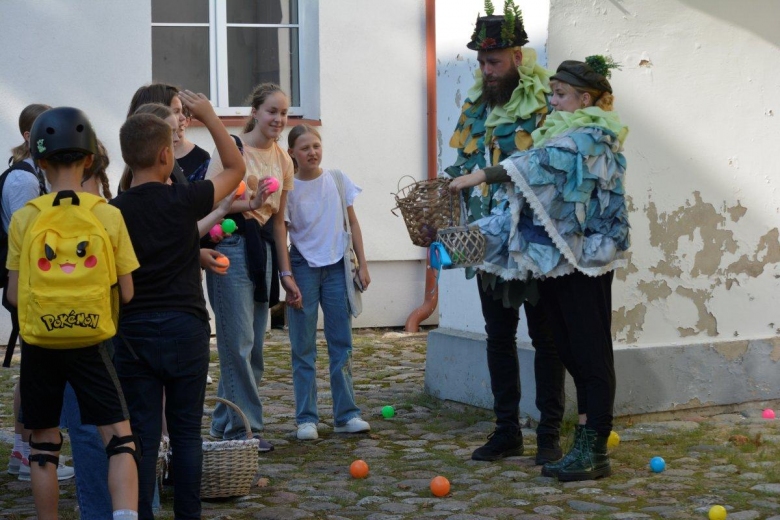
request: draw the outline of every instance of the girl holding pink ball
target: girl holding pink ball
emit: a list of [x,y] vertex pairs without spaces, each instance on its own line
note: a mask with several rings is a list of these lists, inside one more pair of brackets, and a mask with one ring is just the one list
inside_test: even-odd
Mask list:
[[[279,248],[284,248],[285,239],[284,214],[288,191],[293,189],[293,162],[277,142],[286,126],[290,100],[278,85],[266,83],[256,87],[251,95],[251,114],[239,138],[246,166],[245,193],[233,201],[227,218],[235,222],[236,228],[232,233],[223,235],[214,249],[228,259],[230,267],[223,275],[207,271],[207,288],[215,318],[221,377],[218,384],[217,395],[234,403],[247,415],[253,434],[260,440],[259,451],[271,451],[274,446],[259,436],[263,428],[262,405],[258,392],[264,369],[263,344],[270,307],[278,301],[279,291],[276,270],[289,270],[289,266],[276,266],[273,246],[281,259]],[[246,438],[244,423],[236,413],[219,402],[213,412],[210,435],[227,440]],[[300,293],[294,281],[288,276],[281,279],[290,303],[300,302]],[[223,170],[219,155],[215,150],[206,175],[207,180]],[[265,201],[257,194],[274,191]]]

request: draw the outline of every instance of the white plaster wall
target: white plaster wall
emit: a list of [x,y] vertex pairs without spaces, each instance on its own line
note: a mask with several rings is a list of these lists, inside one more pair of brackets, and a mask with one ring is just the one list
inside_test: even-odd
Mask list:
[[[460,114],[460,110],[468,90],[473,84],[474,72],[478,69],[477,52],[466,47],[474,28],[477,13],[484,15],[484,0],[460,0],[456,2],[445,0],[438,0],[436,12],[436,34],[438,81],[437,87],[438,105],[437,123],[438,129],[438,159],[440,171],[454,163],[457,157],[455,152],[448,144]],[[464,270],[442,271],[439,286],[440,327],[484,334],[484,322],[481,313],[475,280],[465,280]],[[529,37],[529,46],[537,51],[539,63],[545,66],[547,62],[546,48],[549,0],[514,0],[523,12],[524,25]],[[523,316],[517,333],[520,339],[528,340],[526,327]],[[494,2],[497,15],[502,12],[503,2]]]
[[617,110],[632,129],[626,144],[628,192],[632,200],[632,266],[618,274],[614,289],[614,331],[619,342],[628,345],[673,345],[717,341],[739,341],[780,336],[780,244],[777,231],[780,224],[780,182],[777,137],[780,133],[780,69],[771,65],[780,61],[780,37],[775,24],[780,18],[780,3],[770,0],[738,2],[699,0],[551,0],[548,50],[551,65],[566,59],[581,59],[590,54],[609,53],[624,66],[612,76]]

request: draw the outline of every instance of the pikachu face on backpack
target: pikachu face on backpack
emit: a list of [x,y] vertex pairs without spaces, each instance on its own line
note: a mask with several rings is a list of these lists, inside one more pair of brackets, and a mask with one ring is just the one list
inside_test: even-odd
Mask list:
[[92,345],[115,336],[116,330],[112,307],[112,289],[117,282],[113,250],[106,230],[93,212],[94,206],[106,203],[102,198],[91,194],[65,191],[43,196],[28,202],[40,210],[25,237],[21,251],[19,281],[19,311],[20,333],[26,342],[43,347],[58,348],[71,348]]

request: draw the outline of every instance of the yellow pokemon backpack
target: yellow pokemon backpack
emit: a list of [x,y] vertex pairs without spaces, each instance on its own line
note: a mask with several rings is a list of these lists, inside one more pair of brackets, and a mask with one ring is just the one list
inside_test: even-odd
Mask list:
[[103,198],[84,192],[63,191],[41,196],[28,202],[40,211],[29,226],[22,245],[19,274],[18,311],[21,337],[28,343],[46,348],[73,348],[93,345],[114,336],[116,332],[115,311],[112,307],[112,293],[116,290],[117,278],[113,248],[106,230],[92,210],[99,204],[106,204]]

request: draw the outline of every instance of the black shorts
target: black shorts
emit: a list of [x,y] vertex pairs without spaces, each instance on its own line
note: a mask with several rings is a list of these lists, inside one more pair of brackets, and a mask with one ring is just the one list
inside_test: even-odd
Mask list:
[[59,427],[66,382],[71,384],[76,394],[80,409],[82,423],[100,426],[114,424],[129,419],[129,414],[117,375],[104,343],[88,347],[69,349],[58,349],[44,348],[22,342],[20,381],[22,416],[25,428],[34,430]]

